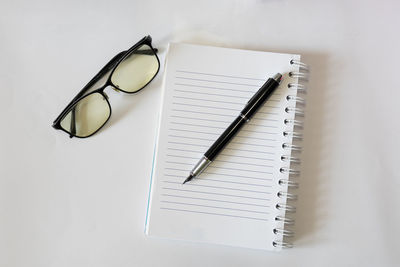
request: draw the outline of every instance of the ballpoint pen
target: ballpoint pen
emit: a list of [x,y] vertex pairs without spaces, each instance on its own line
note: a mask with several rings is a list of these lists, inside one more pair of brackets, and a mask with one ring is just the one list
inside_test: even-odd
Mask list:
[[183,183],[184,184],[192,179],[198,177],[202,173],[229,142],[243,126],[247,122],[249,121],[256,112],[264,103],[279,85],[282,79],[282,75],[278,73],[273,76],[273,77],[268,79],[248,102],[238,116],[221,135],[205,153],[191,171],[190,174]]

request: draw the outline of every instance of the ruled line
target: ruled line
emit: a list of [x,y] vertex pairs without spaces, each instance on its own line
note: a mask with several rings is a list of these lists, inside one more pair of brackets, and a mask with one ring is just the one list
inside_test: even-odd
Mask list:
[[[184,125],[188,126],[201,127],[217,129],[224,129],[225,131],[226,127],[211,126],[198,124],[190,123],[185,123],[172,121],[172,122],[169,123],[173,124]],[[271,128],[277,128],[277,126],[266,126],[264,127]],[[253,125],[258,126],[257,124],[250,124],[250,123],[247,125]],[[264,125],[259,125],[259,126],[263,126]]]
[[251,130],[245,129],[241,129],[241,131],[256,133],[263,134],[270,134],[274,135],[279,133],[273,132],[267,132],[261,131]]
[[[211,165],[209,166],[208,167],[208,168],[212,168],[226,170],[240,171],[249,172],[257,173],[268,174],[272,174],[272,172],[259,171],[251,170],[241,169],[233,168],[223,167]],[[273,166],[265,165],[264,166],[264,167],[273,168]]]
[[[253,152],[257,153],[268,154],[268,152],[264,151],[247,150],[243,149],[235,148],[226,147],[225,150],[234,150],[248,152]],[[190,146],[205,147],[209,147],[208,145],[192,144],[184,143],[180,142],[168,141],[168,143],[175,144],[186,145]],[[272,147],[274,146],[270,146],[264,145],[266,147]],[[261,146],[259,145],[254,145],[257,146]],[[238,142],[237,144],[239,144]]]
[[257,113],[261,114],[274,115],[278,115],[278,113],[274,112],[261,111],[257,111]]
[[198,153],[202,153],[205,151],[197,151],[184,149],[180,149],[172,148],[169,147],[166,149],[176,151],[187,152]]
[[167,135],[170,137],[179,138],[191,139],[198,140],[209,141],[211,142],[216,140],[214,139],[205,138],[193,137],[185,136],[171,135]]
[[[234,182],[232,181],[219,180],[208,178],[201,178],[202,180],[218,182],[227,183],[236,184],[252,186],[265,187],[272,187],[268,185],[251,184],[251,183]],[[184,178],[186,178],[185,176]]]
[[250,219],[254,220],[269,221],[266,219],[252,217],[240,216],[224,214],[214,213],[208,212],[204,212],[189,210],[180,209],[166,208],[162,207],[159,209],[171,210],[175,211],[179,211],[195,213],[205,214],[212,215],[222,216],[238,218]]
[[[236,191],[243,192],[257,193],[266,194],[271,194],[270,192],[258,191],[254,190],[250,190],[235,188],[226,187],[216,186],[207,185],[197,184],[190,183],[188,186],[203,187],[216,189],[220,189]],[[182,185],[182,183],[173,181],[164,180],[163,182],[166,183],[173,184]]]
[[[191,113],[207,115],[223,116],[225,117],[234,118],[234,116],[232,115],[223,114],[208,112],[204,112],[188,110],[174,109],[171,110],[173,111],[187,113]],[[258,120],[273,121],[275,122],[279,120],[275,119],[263,118],[257,118],[255,117],[251,119],[255,120],[254,119]]]
[[266,151],[258,151],[246,149],[242,149],[236,148],[227,147],[223,149],[228,150],[232,150],[246,152],[252,152],[256,153],[269,154],[274,154],[274,153]]
[[[266,187],[270,187],[272,186],[266,185],[255,184],[249,183],[238,182],[223,180],[218,180],[209,178],[205,178],[203,177],[200,179],[208,181],[212,181],[226,183],[234,184],[245,185],[251,186]],[[164,174],[164,176],[173,177],[177,178],[182,179],[182,180],[186,178],[185,176],[180,176],[169,174]]]
[[[241,171],[248,172],[260,173],[267,174],[273,174],[270,172],[259,171],[251,170],[241,169],[233,168],[223,167],[211,165],[207,167],[209,168],[213,168],[225,170]],[[191,166],[194,166],[194,164],[178,162],[166,161],[166,163],[175,164]],[[273,166],[266,165],[262,165],[262,167],[268,167],[272,168]]]
[[187,117],[185,116],[171,115],[171,117],[176,118],[190,119],[194,120],[209,121],[213,122],[226,123],[230,123],[230,121],[213,120],[209,119],[199,118]]
[[[238,112],[240,111],[240,108],[235,109],[223,107],[208,106],[193,104],[180,103],[178,102],[174,102],[171,104],[178,105],[189,106],[193,107],[210,108],[224,110],[228,110]],[[265,105],[260,109],[267,108],[281,108],[279,107]],[[260,113],[260,111],[257,112]]]
[[233,118],[235,116],[224,114],[215,113],[209,112],[204,112],[188,110],[174,109],[172,109],[172,111],[188,113],[193,113],[197,114],[210,115],[221,116]]
[[217,103],[232,104],[241,105],[241,106],[245,104],[243,103],[238,103],[234,102],[222,101],[206,99],[194,98],[178,96],[173,96],[173,98],[185,99],[189,100],[202,101],[213,102]]
[[275,139],[263,138],[257,137],[241,136],[236,136],[236,138],[240,138],[253,139],[267,141],[278,141]]
[[[193,87],[203,88],[220,90],[227,91],[241,92],[253,94],[257,92],[257,90],[244,90],[229,88],[225,88],[209,86],[204,86],[192,84],[174,83],[174,85],[182,86]],[[279,87],[273,94],[275,96],[279,96],[282,94],[277,91],[279,91]]]
[[[226,123],[227,124],[232,122],[230,121],[225,121],[209,119],[201,118],[190,117],[174,115],[171,115],[171,117],[176,118],[186,119],[193,120],[207,121],[214,122],[222,123]],[[261,126],[266,127],[272,127],[272,125],[268,125],[256,124],[249,123],[249,125]],[[274,115],[277,113],[268,113]]]
[[230,143],[236,144],[240,144],[245,145],[255,146],[259,147],[259,146],[273,148],[276,146],[267,145],[263,144],[252,144],[243,142],[231,141]]
[[[182,136],[176,135],[168,135],[169,137],[180,138],[190,139],[199,140],[208,141],[212,142],[216,140],[214,139],[203,138],[197,137]],[[271,141],[275,142],[277,140],[275,139],[260,138],[254,137],[240,136],[242,138],[250,139],[254,139],[266,141]],[[256,144],[244,143],[232,141],[229,143],[246,144],[250,145],[265,146],[261,144]],[[240,137],[239,136],[235,136],[238,137]]]
[[260,85],[248,84],[237,83],[222,81],[209,80],[203,79],[192,78],[177,76],[175,76],[176,79],[180,79],[196,81],[213,82],[218,83],[229,84],[236,85],[247,86],[260,87]]
[[176,142],[168,141],[168,143],[175,144],[188,145],[192,146],[205,147],[209,147],[206,145],[192,144],[183,143],[179,142]]
[[207,75],[219,77],[225,77],[232,78],[245,79],[252,80],[267,81],[264,79],[252,78],[236,76],[225,75],[217,74],[205,73],[201,72],[197,72],[181,70],[176,70],[176,72],[188,73],[193,74]]
[[[176,96],[172,96],[176,98],[181,98],[193,100],[201,100],[213,102],[224,103],[233,104],[237,104],[242,105],[239,103],[228,102],[213,100],[205,99],[201,99],[186,97]],[[218,108],[210,106],[199,106],[201,105],[179,103],[175,102],[174,104],[189,106],[205,107],[209,108],[224,109],[229,110],[233,110],[237,112],[239,112],[239,109],[238,109]],[[258,113],[263,114],[274,115],[278,115],[278,113],[277,112],[263,111],[257,111]]]
[[190,126],[199,127],[203,127],[217,129],[225,129],[224,127],[210,126],[205,125],[201,125],[189,123],[172,122],[171,122],[171,124],[185,125]]
[[[247,166],[251,165],[250,166],[267,167],[268,165],[264,165],[252,163],[242,162],[235,162],[223,160],[217,159],[213,161],[216,162],[223,162],[227,163],[242,164]],[[270,167],[272,167],[272,166],[268,166]]]
[[266,121],[271,121],[276,122],[279,120],[275,119],[263,118],[259,118],[255,117],[251,119],[253,120],[257,120]]
[[203,171],[204,174],[219,175],[219,176],[232,177],[242,178],[249,179],[265,181],[270,181],[273,179],[267,178],[261,178],[249,176],[239,175],[227,174],[217,173],[205,171]]
[[211,195],[215,195],[231,197],[243,198],[257,200],[261,200],[268,201],[271,199],[265,198],[261,198],[244,196],[227,194],[221,193],[208,192],[192,190],[184,189],[172,188],[166,187],[162,187],[162,189],[169,190],[180,191],[184,192],[199,193],[207,194]]
[[[204,171],[203,174],[207,174],[223,176],[228,177],[246,178],[250,179],[266,181],[270,181],[273,179],[267,178],[262,178],[246,176],[241,175],[225,174],[212,172]],[[165,167],[166,170],[181,171],[187,173],[191,172],[190,171],[190,169],[181,169],[175,168]]]
[[250,123],[248,123],[248,125],[255,126],[265,127],[270,128],[279,128],[277,126],[271,125],[265,125]]
[[215,206],[198,204],[181,202],[171,201],[167,201],[163,200],[159,202],[173,204],[183,205],[199,207],[212,208],[226,210],[236,211],[253,213],[264,214],[269,214],[268,212],[256,211],[241,209],[230,208],[224,207]]
[[168,154],[165,156],[170,157],[175,157],[189,159],[200,159],[198,157],[194,157],[184,156],[176,155]]
[[[205,95],[210,96],[208,95],[216,96],[227,97],[236,98],[245,99],[249,100],[251,98],[251,94],[250,96],[237,96],[222,94],[208,93],[196,91],[192,91],[184,90],[174,89],[174,91],[179,92],[185,93],[189,93],[196,94]],[[280,99],[275,99],[269,98],[268,101],[271,102],[280,102]]]
[[[167,130],[172,130],[176,131],[187,132],[197,133],[204,134],[217,135],[217,136],[221,134],[208,132],[196,131],[188,130],[184,129],[170,128]],[[256,131],[241,129],[241,131],[245,131],[250,132],[261,134],[267,134],[276,135],[277,133],[270,132]],[[242,136],[238,135],[235,137],[246,138],[253,138],[255,137]]]
[[[257,171],[251,170],[241,169],[233,168],[223,167],[211,165],[207,167],[209,168],[213,168],[229,170],[239,171],[250,172],[260,173],[271,174],[270,172]],[[166,163],[175,164],[186,165],[190,166],[194,166],[194,164],[190,163],[177,162],[169,161],[165,161]],[[274,166],[264,165],[259,165],[259,166],[272,168]],[[230,163],[232,163],[233,162],[228,162]],[[225,161],[227,162],[229,161]]]
[[205,132],[199,131],[195,131],[183,129],[171,128],[167,129],[169,130],[176,131],[185,132],[198,133],[203,134],[218,135],[220,134],[217,133]]
[[202,88],[213,89],[227,91],[232,91],[239,92],[250,93],[254,94],[257,90],[243,90],[228,88],[224,88],[209,86],[204,86],[191,84],[175,83],[174,84],[174,85],[181,86],[193,87]]
[[[263,167],[266,165],[258,164],[243,162],[239,162],[229,161],[217,159],[216,159],[212,161],[215,162],[222,162],[236,164],[242,164],[247,166],[249,165],[261,167]],[[167,154],[168,157],[173,157],[189,159],[193,159],[197,160],[200,158],[196,157],[192,157],[184,156],[177,155]],[[268,160],[273,161],[273,159],[268,159],[258,158],[256,159],[264,160]],[[222,155],[221,153],[220,155]]]
[[205,93],[201,92],[191,91],[184,90],[174,89],[174,91],[179,92],[191,93],[205,95],[219,96],[226,97],[238,98],[245,99],[249,99],[250,97],[235,96],[229,95],[220,94],[210,93]]
[[162,196],[168,197],[172,197],[189,199],[202,200],[207,201],[211,201],[225,203],[242,205],[246,205],[260,207],[265,207],[267,208],[271,206],[269,205],[264,205],[249,203],[238,202],[223,200],[214,199],[206,198],[192,197],[176,195],[168,194],[162,194]]
[[[246,158],[250,159],[263,160],[274,161],[274,159],[269,158],[265,158],[251,157],[240,155],[236,155],[220,153],[219,155],[221,156],[234,157]],[[177,149],[168,147],[167,149],[169,150],[185,152],[200,153],[204,153],[204,151],[198,151],[182,149]],[[273,154],[275,153],[271,153],[269,154]]]
[[[236,157],[251,159],[261,160],[274,161],[274,159],[270,158],[264,158],[252,157],[240,155],[225,154],[221,153],[219,155],[221,156]],[[269,153],[272,154],[274,153]]]
[[195,107],[214,108],[212,109],[228,110],[238,112],[240,111],[240,108],[236,109],[222,107],[208,106],[194,104],[190,104],[174,102],[171,104],[177,105],[181,105]]

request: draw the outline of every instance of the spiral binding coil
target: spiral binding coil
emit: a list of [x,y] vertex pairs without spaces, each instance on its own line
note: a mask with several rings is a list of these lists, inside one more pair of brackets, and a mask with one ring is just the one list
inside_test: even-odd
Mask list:
[[[294,231],[286,227],[294,224],[294,219],[287,217],[287,213],[294,213],[297,209],[292,205],[287,203],[293,201],[297,201],[297,195],[284,191],[278,191],[277,196],[282,199],[286,199],[286,203],[278,203],[275,207],[276,209],[284,212],[286,216],[276,216],[275,221],[283,223],[283,227],[273,229],[273,233],[282,237],[281,240],[276,240],[272,242],[272,246],[280,248],[289,248],[294,247],[292,243],[283,239],[289,238],[294,236]],[[290,94],[285,97],[290,106],[285,107],[285,112],[288,114],[294,114],[294,119],[285,119],[284,124],[288,126],[293,126],[293,131],[284,131],[283,136],[288,138],[291,140],[297,140],[301,141],[303,137],[302,133],[297,130],[303,128],[303,122],[296,117],[303,117],[304,113],[303,108],[306,102],[304,98],[296,95],[290,95]],[[281,167],[279,173],[286,174],[291,178],[296,177],[300,175],[300,172],[292,167],[300,164],[300,158],[292,155],[288,155],[281,155],[281,161],[284,162],[289,163],[289,167]],[[291,60],[290,64],[299,66],[299,71],[295,71],[289,72],[289,77],[296,78],[300,81],[308,81],[309,68],[308,65],[297,60]],[[298,188],[299,184],[291,179],[279,179],[277,184],[289,190]],[[283,149],[293,153],[299,153],[303,150],[301,146],[286,142],[281,145]],[[300,83],[288,83],[288,89],[294,89],[299,93],[305,93],[307,89],[305,85]]]
[[280,179],[278,182],[278,184],[282,186],[285,185],[289,188],[291,188],[295,189],[299,187],[299,184],[296,182],[286,179]]

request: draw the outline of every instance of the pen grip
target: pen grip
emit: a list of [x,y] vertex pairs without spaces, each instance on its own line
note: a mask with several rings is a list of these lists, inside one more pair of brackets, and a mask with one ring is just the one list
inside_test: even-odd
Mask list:
[[228,143],[236,134],[242,127],[246,122],[246,121],[243,117],[239,116],[238,116],[221,135],[205,153],[204,156],[208,158],[209,160],[213,161],[214,159],[218,154]]

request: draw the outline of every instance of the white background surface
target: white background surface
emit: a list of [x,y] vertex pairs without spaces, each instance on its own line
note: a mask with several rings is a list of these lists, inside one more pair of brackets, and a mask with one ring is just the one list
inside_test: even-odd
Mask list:
[[[400,183],[398,151],[400,147],[399,134],[399,85],[397,81],[400,63],[400,39],[398,31],[400,4],[395,1],[264,1],[258,0],[214,1],[0,1],[0,122],[0,165],[0,266],[304,266],[399,266]],[[105,129],[89,139],[69,139],[67,135],[50,127],[53,120],[68,102],[111,57],[130,46],[146,34],[151,34],[163,57],[167,42],[174,41],[277,52],[300,53],[312,69],[306,119],[304,162],[296,224],[296,248],[276,253],[219,246],[151,239],[146,238],[143,232],[154,142],[160,98],[161,73],[151,85],[139,94],[132,96],[109,92],[113,108],[112,118]]]

